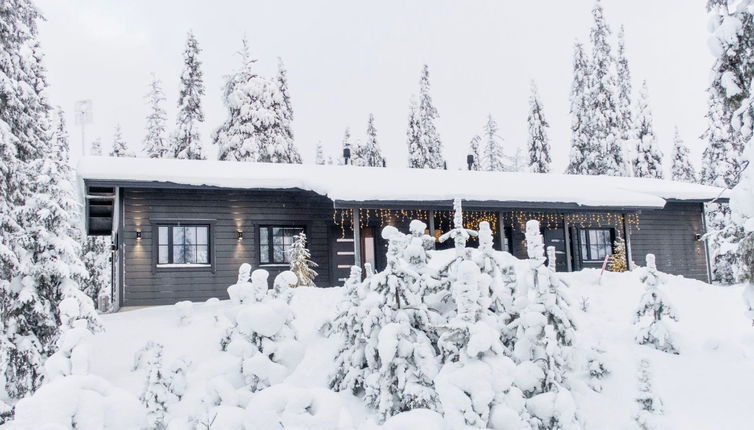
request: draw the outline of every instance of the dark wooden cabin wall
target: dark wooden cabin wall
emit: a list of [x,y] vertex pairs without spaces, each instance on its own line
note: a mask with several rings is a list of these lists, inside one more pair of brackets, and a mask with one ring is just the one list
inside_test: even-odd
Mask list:
[[696,235],[704,234],[704,227],[702,219],[702,203],[691,203],[669,202],[663,210],[643,211],[640,215],[640,229],[632,228],[630,236],[633,261],[640,266],[644,266],[647,253],[655,254],[657,267],[660,271],[683,276],[704,281],[708,281],[706,249],[704,242],[697,240]]
[[[329,227],[332,217],[332,202],[328,199],[311,192],[291,191],[262,192],[256,191],[170,189],[124,189],[125,220],[123,234],[125,249],[125,263],[123,281],[123,306],[169,304],[182,300],[202,301],[212,297],[227,298],[227,287],[236,282],[239,265],[249,262],[255,270],[259,267],[258,225],[263,224],[305,225],[313,261],[319,264],[317,270],[319,274],[315,281],[318,286],[330,286],[330,267],[328,245]],[[152,252],[153,235],[151,221],[157,219],[214,220],[214,269],[155,269]],[[285,266],[260,266],[270,272],[269,285],[276,275],[289,267]],[[237,240],[237,230],[243,231],[243,240]],[[137,230],[142,231],[142,239],[136,240]]]

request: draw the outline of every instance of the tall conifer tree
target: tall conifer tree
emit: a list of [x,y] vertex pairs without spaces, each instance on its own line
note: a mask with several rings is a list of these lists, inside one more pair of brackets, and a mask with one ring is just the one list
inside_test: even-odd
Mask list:
[[116,124],[113,137],[112,150],[109,156],[116,157],[134,157],[134,154],[130,152],[126,142],[122,135],[122,132],[120,124]]
[[377,140],[377,132],[375,124],[374,115],[370,113],[369,116],[366,133],[367,137],[365,143],[357,146],[357,157],[360,161],[360,164],[369,167],[383,167],[385,162],[384,158]]
[[592,130],[589,121],[587,98],[587,92],[589,88],[590,67],[589,60],[584,51],[583,45],[577,42],[574,47],[573,70],[573,78],[571,87],[570,102],[571,128],[571,143],[568,166],[566,172],[570,174],[599,174],[598,164],[600,157],[599,147],[591,137]]
[[543,108],[537,90],[536,84],[532,81],[531,84],[531,91],[529,103],[529,114],[527,119],[529,127],[528,145],[529,155],[529,166],[531,171],[537,173],[549,173],[551,161],[549,140],[547,134],[547,129],[549,125],[544,116]]
[[201,51],[193,32],[189,31],[183,56],[184,62],[184,67],[181,77],[181,82],[178,103],[177,126],[173,141],[172,157],[180,159],[204,159],[199,132],[200,123],[204,123],[204,115],[201,105],[201,99],[205,92],[201,63],[198,57]]
[[672,154],[672,179],[676,181],[692,183],[697,183],[698,179],[697,174],[689,158],[689,148],[684,144],[677,126],[674,130],[674,142]]
[[502,171],[506,170],[504,162],[504,158],[502,140],[498,134],[498,127],[497,123],[490,114],[483,128],[483,135],[485,140],[483,144],[483,150],[481,162],[482,169],[486,171]]
[[[620,140],[620,145],[623,149],[624,153],[624,158],[628,160],[628,151],[633,138],[634,127],[633,122],[632,89],[631,75],[628,60],[625,53],[625,38],[623,25],[618,34],[618,46],[616,62],[617,72],[618,100],[619,126],[620,132],[619,136]],[[623,165],[621,175],[627,175],[631,173],[631,166]]]
[[149,112],[146,118],[146,135],[144,141],[144,150],[149,158],[164,158],[169,155],[170,150],[166,136],[166,123],[167,115],[163,106],[165,99],[161,82],[153,74],[149,92],[147,96],[149,108]]
[[280,110],[280,116],[282,137],[285,141],[285,151],[280,158],[280,162],[302,164],[301,156],[295,144],[294,135],[292,129],[292,122],[294,117],[292,103],[288,87],[287,72],[282,59],[278,58],[278,72],[276,78],[277,88],[282,98],[282,104]]
[[633,163],[634,176],[638,177],[663,178],[662,161],[662,154],[657,145],[657,141],[653,126],[652,112],[649,106],[647,84],[644,80],[636,106],[636,129],[635,133],[636,139],[636,148],[635,157]]
[[414,109],[412,100],[409,117],[409,129],[407,133],[409,137],[409,167],[422,168],[441,169],[445,167],[445,162],[443,155],[442,143],[436,125],[436,121],[439,116],[438,112],[433,103],[430,92],[429,69],[425,63],[421,72],[418,106]]

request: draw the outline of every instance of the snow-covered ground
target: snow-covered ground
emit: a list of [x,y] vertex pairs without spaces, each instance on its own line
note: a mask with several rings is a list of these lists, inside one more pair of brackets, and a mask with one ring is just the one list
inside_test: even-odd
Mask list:
[[[573,391],[587,429],[628,428],[636,409],[637,376],[640,359],[648,359],[652,368],[654,393],[662,399],[664,410],[662,421],[669,429],[748,429],[754,420],[754,412],[747,393],[754,379],[754,329],[744,315],[740,287],[722,288],[679,277],[670,277],[664,289],[681,319],[671,327],[681,354],[673,355],[635,344],[633,314],[643,289],[635,273],[605,273],[601,280],[596,269],[562,275],[570,287],[574,315],[580,335],[601,345],[610,371],[601,393],[593,392],[581,379],[573,378]],[[362,401],[349,394],[330,392],[327,385],[338,341],[321,336],[320,327],[331,319],[343,293],[343,288],[297,288],[290,303],[295,317],[293,323],[303,347],[303,354],[297,366],[281,382],[252,395],[251,399],[234,398],[233,390],[216,379],[234,365],[231,354],[221,351],[219,342],[226,330],[217,319],[234,307],[229,301],[194,304],[189,320],[181,322],[187,311],[179,306],[164,306],[126,311],[102,316],[105,332],[92,337],[90,373],[110,383],[81,380],[62,388],[54,383],[43,387],[32,414],[20,407],[19,421],[10,424],[10,428],[41,428],[41,424],[66,417],[65,409],[78,402],[91,405],[92,392],[105,393],[103,402],[115,417],[129,417],[122,429],[134,424],[144,412],[137,401],[144,388],[145,372],[134,369],[134,356],[150,340],[164,345],[164,363],[171,364],[182,358],[190,361],[187,374],[185,395],[168,409],[171,417],[195,415],[206,392],[214,392],[223,398],[223,404],[253,404],[281,417],[293,428],[354,428],[369,429],[378,428],[374,414],[364,407]],[[402,414],[389,420],[383,428],[438,428],[437,415],[426,410]],[[216,417],[210,428],[243,429],[244,409],[228,407]],[[167,428],[185,428],[177,420]],[[73,385],[90,387],[83,390],[72,390]]]

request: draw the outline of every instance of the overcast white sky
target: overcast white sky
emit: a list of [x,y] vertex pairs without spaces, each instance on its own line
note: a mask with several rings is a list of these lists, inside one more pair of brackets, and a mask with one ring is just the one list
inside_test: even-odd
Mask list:
[[[203,101],[206,117],[202,135],[208,155],[215,157],[208,136],[226,118],[221,96],[224,75],[236,68],[241,37],[248,37],[261,74],[273,75],[278,55],[286,63],[295,112],[294,132],[305,162],[313,162],[315,144],[321,140],[329,154],[337,154],[345,127],[351,127],[353,137],[362,138],[370,111],[375,114],[379,140],[391,165],[405,165],[407,154],[405,135],[409,95],[417,91],[421,64],[430,65],[433,98],[440,114],[439,128],[451,168],[463,166],[469,138],[480,132],[488,112],[498,121],[507,151],[526,144],[529,80],[536,80],[549,122],[555,170],[565,169],[569,143],[568,101],[574,40],[587,41],[593,0],[510,1],[384,0],[373,2],[346,0],[255,1],[145,0],[36,0],[48,21],[41,24],[41,36],[49,73],[52,101],[67,110],[75,157],[80,150],[80,131],[74,126],[72,111],[75,100],[93,99],[95,123],[87,127],[87,141],[99,136],[108,150],[116,121],[122,124],[129,146],[140,150],[146,111],[145,97],[151,72],[162,78],[167,98],[168,126],[172,130],[186,31],[193,28],[200,44],[207,93]],[[698,138],[704,129],[705,93],[712,57],[707,48],[705,0],[604,0],[606,17],[615,32],[623,23],[635,90],[647,78],[657,134],[666,157],[671,153],[673,125],[677,125],[698,160],[704,145]]]

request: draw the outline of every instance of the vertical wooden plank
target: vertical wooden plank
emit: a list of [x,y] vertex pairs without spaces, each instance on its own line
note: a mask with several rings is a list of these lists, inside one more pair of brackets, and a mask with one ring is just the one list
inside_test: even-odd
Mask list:
[[435,236],[435,231],[434,214],[434,210],[429,210],[428,213],[428,219],[429,233],[430,235],[434,240]]
[[[706,267],[707,279],[707,283],[711,283],[712,281],[711,265],[708,241],[703,239],[702,240],[704,243],[703,247],[705,254]],[[703,237],[707,232],[707,228],[705,208],[704,203],[701,203],[701,217],[703,231],[702,234]]]
[[352,209],[353,214],[352,218],[354,242],[354,263],[357,267],[361,267],[361,247],[360,224],[360,216],[358,208]]
[[503,214],[502,210],[497,212],[498,222],[498,233],[500,244],[500,250],[508,252],[506,245],[506,239],[504,221]]
[[627,220],[628,216],[627,213],[623,213],[623,223],[624,237],[626,250],[627,266],[629,270],[634,270],[633,263],[630,236],[630,230],[628,226]]

